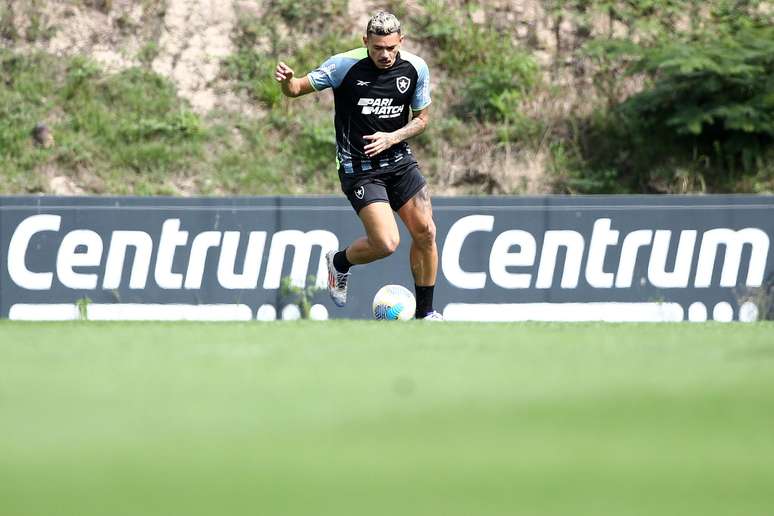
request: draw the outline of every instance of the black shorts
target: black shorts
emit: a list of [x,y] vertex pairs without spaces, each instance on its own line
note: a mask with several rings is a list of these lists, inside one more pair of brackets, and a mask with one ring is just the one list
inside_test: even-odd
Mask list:
[[419,169],[415,162],[409,166],[387,173],[368,175],[362,175],[355,177],[346,174],[340,173],[341,185],[342,190],[357,213],[366,205],[376,202],[388,202],[394,211],[398,211],[402,206],[412,198],[425,186],[426,182]]

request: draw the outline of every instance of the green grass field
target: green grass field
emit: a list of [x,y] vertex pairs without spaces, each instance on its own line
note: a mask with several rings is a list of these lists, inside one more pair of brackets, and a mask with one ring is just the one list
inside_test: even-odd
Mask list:
[[0,321],[0,515],[137,516],[210,515],[647,515],[765,515],[774,514],[774,324],[749,325],[455,324],[351,322],[218,324],[196,323],[72,323],[26,324]]

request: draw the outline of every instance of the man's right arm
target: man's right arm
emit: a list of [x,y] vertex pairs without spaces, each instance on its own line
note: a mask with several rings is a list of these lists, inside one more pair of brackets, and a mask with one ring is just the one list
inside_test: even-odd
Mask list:
[[294,71],[283,62],[279,62],[275,70],[275,78],[280,84],[283,94],[289,97],[296,97],[310,93],[315,91],[310,82],[307,75],[299,79],[294,77]]

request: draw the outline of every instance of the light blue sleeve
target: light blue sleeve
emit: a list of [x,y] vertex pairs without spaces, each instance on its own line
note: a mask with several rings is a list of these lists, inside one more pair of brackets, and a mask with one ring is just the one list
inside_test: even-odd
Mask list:
[[413,54],[401,52],[401,55],[411,63],[417,71],[418,75],[417,83],[411,105],[412,111],[421,111],[431,104],[430,85],[430,79],[429,68],[424,60]]
[[309,73],[307,76],[311,85],[317,92],[329,88],[336,88],[340,86],[351,67],[361,59],[367,57],[366,48],[357,49],[341,54],[334,55],[328,59],[316,69]]

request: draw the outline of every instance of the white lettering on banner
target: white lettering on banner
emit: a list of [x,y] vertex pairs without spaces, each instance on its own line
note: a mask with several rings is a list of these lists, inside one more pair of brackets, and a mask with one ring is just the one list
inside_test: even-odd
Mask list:
[[[738,281],[751,288],[763,285],[771,239],[764,230],[751,227],[740,229],[714,228],[701,232],[687,228],[678,232],[667,230],[638,229],[627,233],[615,228],[611,218],[596,219],[588,236],[570,229],[552,229],[539,236],[519,228],[509,228],[494,235],[495,216],[475,214],[460,218],[448,229],[441,255],[441,270],[451,285],[461,289],[484,289],[490,277],[493,284],[503,289],[554,288],[557,275],[561,289],[578,288],[583,267],[585,283],[596,289],[632,288],[637,270],[644,271],[638,284],[662,288],[706,288],[716,284],[725,288],[735,287]],[[55,277],[63,287],[78,290],[92,290],[100,287],[100,267],[104,265],[101,289],[116,289],[127,284],[130,289],[146,289],[152,261],[155,257],[152,286],[167,290],[201,289],[206,271],[217,268],[212,280],[225,289],[256,289],[259,285],[264,252],[268,249],[262,288],[278,289],[290,250],[290,277],[293,285],[304,286],[310,268],[313,250],[320,249],[316,270],[316,285],[323,288],[328,280],[324,252],[339,247],[338,237],[330,231],[315,229],[306,232],[294,229],[278,231],[270,237],[266,231],[251,231],[239,252],[242,232],[210,230],[192,234],[181,228],[181,218],[163,219],[157,241],[146,231],[117,230],[101,235],[90,229],[61,230],[61,215],[37,214],[23,219],[12,233],[7,251],[7,267],[10,278],[17,286],[27,290],[51,290]],[[463,250],[488,259],[482,270],[464,270],[461,261]],[[55,257],[55,264],[41,267],[41,245],[46,244],[46,253]],[[618,256],[616,264],[605,264],[611,254]],[[639,260],[647,260],[647,267],[638,266]],[[486,234],[471,239],[474,233]]]
[[[209,253],[217,253],[217,280],[221,287],[228,289],[257,289],[267,235],[267,231],[254,231],[249,233],[241,274],[235,271],[241,233],[237,231],[205,231],[194,235],[189,253],[177,248],[187,246],[190,232],[181,230],[181,219],[176,218],[163,221],[155,261],[154,279],[158,287],[165,290],[201,288]],[[316,286],[323,288],[327,285],[326,251],[340,247],[336,235],[326,230],[283,230],[275,233],[271,241],[263,287],[267,289],[279,288],[286,251],[292,247],[293,256],[290,274],[293,285],[303,286],[306,282],[312,250],[316,246],[321,249],[316,271]],[[88,272],[75,269],[87,267],[97,268],[102,264],[104,242],[101,236],[92,230],[74,229],[64,234],[56,252],[55,268],[57,279],[67,288],[82,290],[95,290],[100,282],[98,270]],[[129,280],[129,289],[146,288],[153,251],[153,240],[149,232],[117,230],[110,233],[108,250],[102,285],[102,289],[116,289],[121,286],[129,246],[135,249]],[[27,266],[28,253],[32,251],[31,241],[36,234],[43,232],[60,232],[61,216],[40,214],[26,218],[17,226],[10,239],[7,265],[10,278],[18,286],[27,290],[47,290],[53,287],[54,271],[31,271]],[[177,251],[185,260],[185,273],[172,271]]]
[[615,282],[616,288],[628,288],[632,285],[635,266],[640,248],[647,246],[651,243],[653,232],[652,230],[637,230],[630,233],[626,236],[622,245],[621,256]]
[[[60,245],[56,261],[57,274],[60,281],[64,286],[73,289],[92,290],[97,287],[98,277],[96,273],[87,274],[83,273],[77,273],[72,269],[76,267],[99,266],[102,258],[103,244],[99,235],[93,231],[87,230],[75,230],[66,234]],[[78,252],[79,247],[85,247],[85,252]]]
[[154,276],[158,286],[163,289],[180,289],[183,281],[183,275],[179,273],[173,273],[172,269],[176,247],[186,245],[188,238],[188,231],[180,231],[180,219],[168,219],[162,225],[158,254],[157,256]]
[[[489,267],[493,282],[503,288],[513,289],[518,288],[529,288],[532,275],[527,273],[511,273],[507,271],[507,267],[524,266],[533,266],[536,254],[536,245],[535,238],[528,232],[521,230],[511,230],[501,233],[495,240],[490,254]],[[513,245],[519,246],[519,252],[508,252]]]
[[486,281],[486,272],[467,272],[462,269],[459,262],[460,253],[465,240],[471,233],[481,231],[492,232],[495,217],[484,215],[471,215],[462,218],[453,224],[446,237],[441,260],[442,270],[447,280],[456,287],[466,289],[479,289],[484,288]]
[[120,286],[128,246],[135,247],[135,253],[131,271],[129,285],[129,289],[143,289],[146,285],[153,248],[153,242],[150,235],[142,231],[118,231],[112,232],[102,289],[116,289]]
[[611,220],[607,218],[596,220],[593,227],[585,273],[587,281],[592,287],[599,288],[609,288],[613,286],[614,278],[614,273],[607,273],[603,271],[607,247],[614,246],[618,243],[619,231],[611,230]]
[[[612,229],[611,218],[601,218],[594,221],[586,258],[585,281],[593,288],[631,288],[638,259],[645,248],[650,247],[646,279],[656,288],[686,288],[689,284],[698,231],[682,229],[677,247],[673,271],[666,270],[672,231],[643,229],[630,232],[623,237],[616,272],[605,272],[604,267],[609,248],[618,246],[621,231]],[[703,232],[694,282],[695,287],[707,287],[711,285],[719,245],[725,247],[720,283],[720,287],[735,287],[739,278],[743,249],[749,245],[751,252],[745,283],[746,287],[760,287],[763,282],[770,244],[766,231],[756,228],[733,229],[717,228]],[[536,254],[536,240],[532,233],[512,229],[499,233],[490,249],[488,274],[496,285],[508,289],[530,288],[532,274],[527,271],[517,273],[509,271],[507,267],[534,267]],[[560,247],[566,250],[561,276],[560,286],[564,289],[577,289],[586,245],[584,237],[580,232],[569,230],[549,230],[544,233],[537,270],[535,289],[552,289]],[[481,289],[485,287],[488,275],[484,271],[464,271],[460,264],[460,257],[467,238],[474,232],[493,232],[495,219],[490,215],[468,215],[456,221],[448,231],[441,256],[441,269],[446,278],[453,286],[463,289]],[[519,246],[518,252],[509,252],[512,246]]]
[[316,286],[324,289],[327,285],[327,266],[324,254],[329,250],[338,248],[338,239],[333,233],[323,230],[314,230],[305,233],[297,230],[285,230],[274,233],[271,246],[263,285],[265,289],[279,289],[282,269],[286,247],[294,247],[294,256],[290,273],[291,282],[294,286],[303,287],[306,283],[306,279],[311,251],[314,245],[320,246],[321,250],[317,271]]
[[206,263],[207,253],[210,248],[216,248],[220,246],[221,236],[221,232],[217,231],[206,231],[199,234],[194,238],[188,264],[188,267],[184,283],[185,289],[197,289],[201,288]]
[[559,247],[566,247],[566,252],[562,277],[560,285],[564,289],[575,289],[578,284],[585,243],[583,236],[579,232],[568,230],[552,230],[545,233],[536,283],[536,288],[545,289],[552,287],[556,263]]
[[57,215],[40,214],[29,217],[21,222],[14,231],[9,244],[7,263],[9,275],[13,282],[26,290],[47,290],[51,288],[53,280],[53,272],[31,272],[26,265],[26,257],[30,241],[35,234],[45,231],[60,231],[61,217]]
[[234,272],[238,246],[240,238],[240,231],[226,231],[223,235],[221,256],[218,264],[217,277],[220,284],[226,289],[253,289],[257,288],[263,253],[265,247],[266,231],[256,231],[250,232],[242,273],[238,274]]
[[657,230],[655,234],[648,267],[648,279],[651,284],[659,288],[685,288],[689,283],[692,262],[697,234],[696,230],[681,230],[673,272],[666,272],[666,264],[672,231],[668,230]]
[[720,282],[720,287],[732,287],[736,285],[740,268],[743,245],[748,244],[753,247],[746,279],[746,285],[750,287],[758,287],[762,285],[770,242],[767,234],[760,229],[752,228],[747,228],[737,231],[721,228],[706,231],[703,235],[694,285],[696,287],[709,287],[713,274],[718,245],[725,245],[725,255]]

